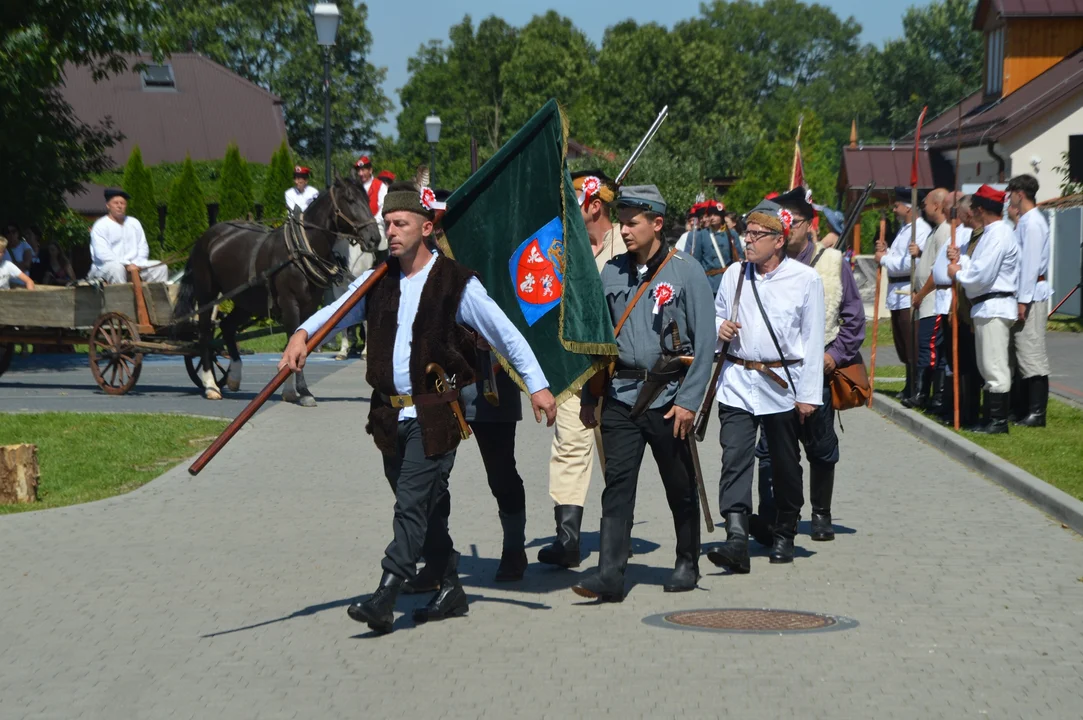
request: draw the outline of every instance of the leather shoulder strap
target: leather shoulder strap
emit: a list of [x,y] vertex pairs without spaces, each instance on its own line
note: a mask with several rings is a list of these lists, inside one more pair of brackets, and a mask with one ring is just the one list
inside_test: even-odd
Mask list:
[[620,332],[623,326],[628,319],[633,309],[651,283],[654,277],[657,277],[668,262],[678,251],[674,248],[663,260],[650,280],[643,282],[625,309],[614,329],[615,338]]

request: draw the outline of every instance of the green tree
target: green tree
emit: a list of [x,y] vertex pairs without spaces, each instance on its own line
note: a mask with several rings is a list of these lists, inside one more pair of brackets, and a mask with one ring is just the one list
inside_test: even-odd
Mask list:
[[231,142],[227,148],[221,171],[219,190],[219,205],[217,219],[223,221],[246,218],[252,209],[251,202],[251,181],[236,143]]
[[153,180],[150,172],[143,163],[140,147],[134,146],[124,169],[122,187],[132,197],[128,203],[127,213],[138,220],[152,244],[157,244],[159,232],[159,215]]
[[287,145],[284,141],[272,156],[271,162],[265,177],[262,196],[262,217],[269,220],[285,218],[286,214],[286,208],[284,198],[284,193],[292,183],[292,158]]
[[983,41],[981,33],[973,31],[971,27],[975,11],[975,0],[937,0],[926,6],[909,8],[903,20],[904,37],[888,41],[873,63],[873,72],[878,81],[875,93],[878,116],[872,119],[870,131],[885,137],[900,138],[912,132],[923,105],[929,105],[929,117],[933,117],[978,89],[982,76]]
[[196,176],[195,170],[190,158],[187,156],[181,173],[170,189],[167,209],[165,233],[165,248],[168,253],[187,253],[195,242],[208,228],[208,216],[203,191]]
[[[324,98],[323,89],[323,55],[316,39],[309,0],[159,0],[163,21],[155,35],[173,52],[192,48],[283,98],[288,136],[302,155],[315,155],[323,149]],[[340,147],[358,148],[370,145],[375,136],[375,128],[392,106],[380,88],[387,71],[364,61],[371,47],[371,35],[366,26],[367,6],[357,1],[338,3],[341,16],[335,44],[331,49],[332,139]]]
[[108,121],[94,126],[79,120],[59,92],[66,66],[88,67],[97,79],[126,70],[125,53],[156,50],[154,42],[144,42],[135,26],[116,19],[139,17],[152,24],[157,18],[156,6],[149,0],[43,0],[34,2],[4,3],[0,28],[0,133],[4,172],[0,174],[0,216],[20,222],[45,223],[64,212],[64,193],[79,191],[85,178],[112,165],[106,152],[120,138]]

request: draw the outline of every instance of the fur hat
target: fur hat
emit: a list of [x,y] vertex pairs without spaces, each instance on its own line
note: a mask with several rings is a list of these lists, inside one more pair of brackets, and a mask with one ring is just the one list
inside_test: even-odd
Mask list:
[[420,187],[412,182],[396,182],[390,186],[384,200],[383,215],[393,212],[404,211],[416,213],[431,221],[435,219],[436,211],[443,208],[443,203],[438,202],[432,189],[425,186]]
[[763,200],[745,218],[747,224],[756,223],[768,229],[788,236],[793,220],[792,212],[781,207],[775,202],[768,200]]

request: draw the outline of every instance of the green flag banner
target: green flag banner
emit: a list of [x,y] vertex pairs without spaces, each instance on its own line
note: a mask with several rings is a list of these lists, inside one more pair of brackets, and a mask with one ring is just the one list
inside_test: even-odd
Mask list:
[[[596,264],[566,164],[567,123],[556,101],[552,99],[447,200],[440,241],[442,251],[479,274],[487,291],[522,333],[535,352],[558,403],[572,395],[617,352],[612,325]],[[522,388],[524,382],[502,357],[501,363]]]

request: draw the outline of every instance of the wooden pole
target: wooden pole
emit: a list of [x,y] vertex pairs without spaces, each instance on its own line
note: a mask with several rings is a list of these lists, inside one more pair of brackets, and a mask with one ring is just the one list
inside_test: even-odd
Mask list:
[[[958,342],[958,284],[953,279],[951,312],[952,342],[953,426],[956,431],[960,429],[959,365]],[[957,248],[958,206],[958,201],[960,181],[962,102],[958,106],[957,141],[955,169],[955,184],[951,214],[951,245],[953,249]]]
[[[207,465],[241,428],[279,388],[290,375],[289,367],[283,367],[264,388],[242,411],[221,434],[199,457],[189,468],[189,473],[195,476]],[[316,333],[309,337],[306,346],[309,354],[321,346],[324,340],[338,324],[387,272],[386,261],[375,268],[369,278],[352,293],[346,301]]]
[[[873,333],[871,350],[870,367],[870,387],[872,391],[869,398],[868,407],[872,406],[873,395],[875,392],[875,373],[878,339],[878,330],[880,318],[880,296],[882,276],[882,267],[878,265],[877,270],[875,289]],[[882,212],[879,227],[880,238],[884,239],[886,234],[886,217]]]

